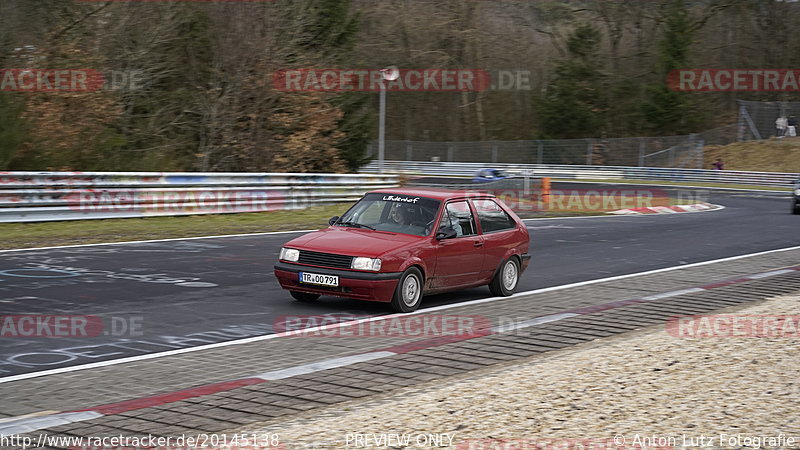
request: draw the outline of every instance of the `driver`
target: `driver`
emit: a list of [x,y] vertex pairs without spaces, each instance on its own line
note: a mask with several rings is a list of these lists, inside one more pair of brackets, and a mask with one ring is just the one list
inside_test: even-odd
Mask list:
[[411,225],[411,212],[408,207],[401,205],[395,205],[395,207],[393,208],[391,217],[397,224],[402,225]]

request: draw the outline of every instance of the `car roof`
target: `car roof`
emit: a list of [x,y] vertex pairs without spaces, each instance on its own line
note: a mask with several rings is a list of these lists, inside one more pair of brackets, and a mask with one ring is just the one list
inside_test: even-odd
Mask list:
[[444,200],[467,197],[473,198],[477,197],[488,198],[494,198],[494,195],[483,192],[467,190],[455,190],[436,188],[386,188],[369,192],[371,193],[398,194],[419,197],[425,197],[438,200]]

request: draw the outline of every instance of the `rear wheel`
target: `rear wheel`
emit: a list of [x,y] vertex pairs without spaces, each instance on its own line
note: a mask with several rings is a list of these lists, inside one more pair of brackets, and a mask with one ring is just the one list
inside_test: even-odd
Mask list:
[[516,258],[512,257],[502,263],[489,286],[491,293],[495,296],[509,296],[513,294],[517,287],[520,273],[519,264]]
[[421,303],[423,284],[423,278],[420,270],[415,267],[411,267],[405,271],[401,277],[394,294],[391,304],[391,306],[394,311],[403,313],[412,312],[418,309]]
[[290,291],[291,296],[295,299],[302,302],[312,302],[318,300],[320,297],[320,295],[300,292],[294,291]]

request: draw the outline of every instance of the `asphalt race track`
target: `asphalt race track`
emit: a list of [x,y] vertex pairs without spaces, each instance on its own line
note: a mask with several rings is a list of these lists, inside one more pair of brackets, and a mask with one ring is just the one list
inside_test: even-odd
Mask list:
[[[294,314],[371,315],[389,313],[386,305],[328,298],[312,304],[298,303],[280,289],[271,271],[281,245],[298,234],[283,234],[9,252],[0,253],[0,314],[98,315],[105,319],[105,332],[94,338],[3,338],[0,342],[0,377],[184,348],[271,333],[279,316]],[[532,263],[519,284],[522,291],[800,245],[800,217],[789,214],[789,199],[745,193],[714,193],[708,199],[727,208],[716,212],[647,216],[533,220],[527,222],[532,235]],[[489,297],[488,287],[429,297],[424,300],[424,307]]]

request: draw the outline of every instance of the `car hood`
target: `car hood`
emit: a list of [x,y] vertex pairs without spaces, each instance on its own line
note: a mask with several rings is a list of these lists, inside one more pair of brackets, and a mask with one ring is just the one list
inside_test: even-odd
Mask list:
[[331,227],[326,229],[310,233],[288,242],[285,246],[297,249],[328,253],[332,253],[351,256],[378,257],[410,243],[419,242],[423,237],[353,228]]

